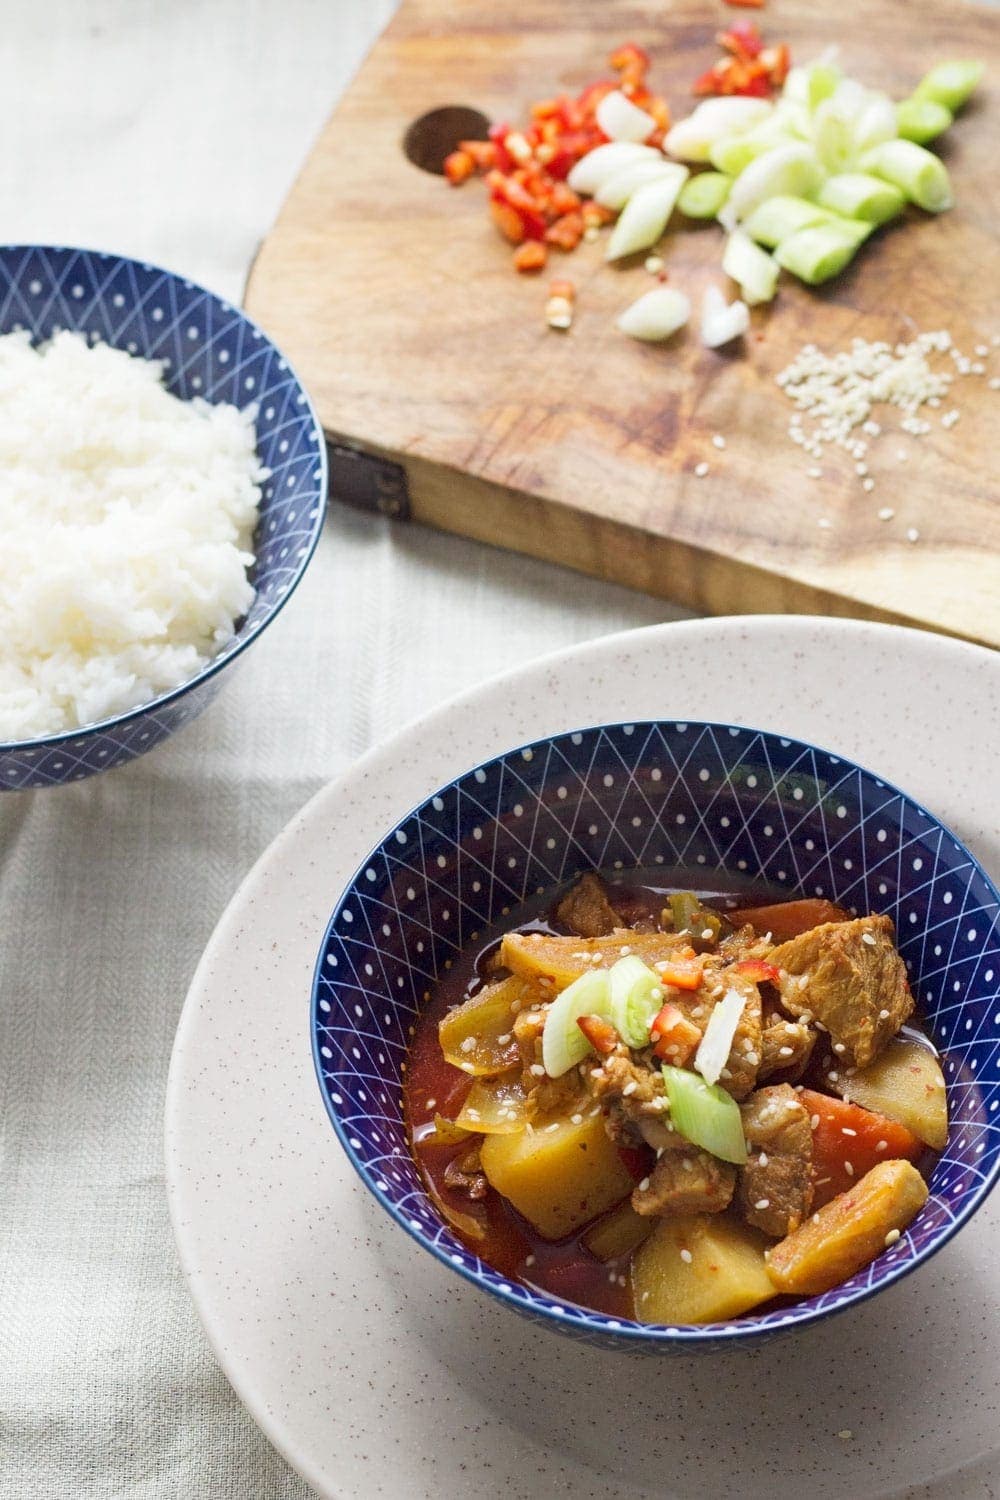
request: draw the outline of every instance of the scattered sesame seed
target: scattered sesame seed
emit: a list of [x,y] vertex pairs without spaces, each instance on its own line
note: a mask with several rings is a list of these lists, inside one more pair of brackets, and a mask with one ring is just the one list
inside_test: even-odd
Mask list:
[[811,1117],[810,1121],[811,1129],[814,1131],[818,1129],[820,1124],[820,1116],[814,1113]]
[[664,268],[665,262],[662,256],[654,254],[647,257],[644,262],[644,267],[646,271],[652,274],[656,274]]
[[554,1122],[545,1127],[545,1133],[551,1133],[559,1129],[559,1122]]
[[874,490],[875,482],[873,478],[867,477],[862,482],[862,489],[866,492],[870,492]]
[[650,1186],[650,1177],[647,1175],[639,1182],[638,1187],[640,1191],[645,1191]]
[[460,1043],[460,1050],[464,1053],[468,1053],[475,1049],[478,1040],[473,1036],[468,1036]]
[[854,1166],[849,1160],[845,1160],[844,1165],[844,1169],[848,1176],[853,1177],[854,1175]]
[[790,1046],[783,1046],[778,1049],[778,1056],[789,1057],[794,1055],[794,1049]]
[[693,1260],[692,1252],[686,1248],[682,1248],[679,1253],[682,1260],[687,1264],[691,1264]]
[[470,1107],[465,1111],[470,1119],[477,1121],[480,1119],[480,1112],[474,1108]]
[[635,1080],[630,1080],[624,1087],[621,1092],[623,1097],[629,1096],[636,1091],[638,1085]]
[[534,1254],[529,1254],[525,1259],[524,1263],[526,1267],[531,1267],[535,1265],[536,1261]]
[[839,1043],[833,1043],[833,1051],[839,1054],[843,1054],[846,1050],[845,1044]]
[[918,541],[920,533],[916,528],[911,527],[907,530],[906,537],[908,542],[915,543]]
[[980,343],[975,346],[973,351],[976,356],[982,358],[986,357],[989,353],[989,349],[987,345]]
[[698,463],[693,470],[696,477],[705,477],[709,472],[709,467],[708,463],[703,461]]
[[571,1116],[571,1122],[575,1125],[580,1125],[584,1119],[581,1113],[576,1113]]
[[831,529],[833,523],[827,518],[823,517],[818,520],[818,525],[820,529]]
[[426,1109],[431,1110],[435,1108],[437,1103],[436,1098],[427,1098],[425,1105]]
[[[538,1077],[545,1077],[545,1069],[543,1065],[536,1063],[531,1065],[529,1070],[532,1075]],[[596,1076],[600,1076],[599,1070],[596,1070]]]
[[711,940],[714,936],[712,929],[706,928],[701,933],[701,939],[706,941]]
[[988,388],[992,390],[1000,390],[1000,377],[991,377],[988,382]]
[[830,1070],[827,1075],[829,1080],[832,1082],[836,1082],[839,1081],[839,1073],[834,1070]]
[[688,1157],[682,1157],[682,1169],[689,1171],[693,1170],[693,1162]]
[[757,1210],[762,1210],[767,1209],[770,1205],[770,1200],[767,1198],[761,1198],[755,1202],[754,1207]]
[[881,1140],[877,1142],[877,1143],[875,1148],[877,1152],[881,1152],[887,1149],[887,1144],[888,1144],[886,1140]]
[[857,1135],[857,1131],[849,1127],[842,1127],[842,1133],[846,1136],[854,1137]]
[[888,1247],[896,1243],[901,1238],[901,1233],[899,1229],[894,1228],[886,1233],[884,1243]]
[[890,1018],[890,1013],[888,1009],[884,1008],[879,1011],[879,1020],[886,1020]]
[[497,1039],[498,1045],[504,1046],[511,1042],[512,1037],[510,1033],[501,1034]]
[[584,231],[583,237],[586,242],[595,242],[599,237],[599,228],[595,225],[589,225]]
[[713,435],[711,440],[714,447],[719,450],[725,449],[726,445],[726,441],[722,434],[717,433]]
[[764,1151],[760,1151],[758,1158],[758,1164],[765,1167],[768,1163],[768,1157]]

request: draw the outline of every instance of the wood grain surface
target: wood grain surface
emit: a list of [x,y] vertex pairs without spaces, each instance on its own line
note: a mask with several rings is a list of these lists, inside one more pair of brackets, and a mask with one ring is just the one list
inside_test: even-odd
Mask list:
[[[957,194],[955,210],[935,218],[916,213],[873,238],[842,278],[816,292],[784,278],[775,304],[754,314],[754,329],[738,353],[703,350],[694,325],[667,345],[641,346],[614,331],[615,315],[654,283],[638,259],[618,268],[603,263],[604,241],[550,259],[551,275],[569,274],[578,286],[577,316],[568,335],[549,331],[542,318],[548,280],[514,275],[508,248],[489,223],[481,181],[454,189],[408,162],[400,146],[408,124],[437,105],[472,104],[491,118],[525,119],[530,101],[602,76],[606,54],[621,40],[636,39],[653,53],[652,83],[679,116],[688,111],[690,81],[717,56],[713,32],[737,13],[714,1],[512,0],[500,8],[479,0],[405,0],[320,137],[253,268],[247,306],[285,350],[312,392],[328,435],[404,465],[414,519],[645,589],[706,612],[802,611],[902,620],[1000,646],[1000,484],[997,473],[1000,394],[987,383],[999,370],[1000,180],[996,163],[1000,17],[983,7],[932,0],[773,0],[756,16],[769,39],[787,40],[800,61],[837,42],[845,71],[902,98],[934,60],[967,54],[987,61],[985,85],[940,144]],[[955,382],[960,421],[948,431],[931,411],[932,431],[919,439],[899,432],[900,412],[877,413],[885,425],[867,460],[876,488],[866,494],[846,452],[831,448],[819,480],[807,476],[810,460],[787,437],[791,407],[773,378],[810,340],[833,352],[858,337],[896,341],[943,327],[965,352],[989,345],[986,373]],[[720,282],[721,230],[713,226],[672,228],[662,246],[671,282],[698,302],[709,281]]]

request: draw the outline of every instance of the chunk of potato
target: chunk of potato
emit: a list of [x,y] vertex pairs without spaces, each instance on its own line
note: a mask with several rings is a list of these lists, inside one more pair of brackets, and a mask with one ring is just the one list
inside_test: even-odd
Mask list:
[[637,1213],[628,1202],[608,1215],[586,1232],[584,1242],[590,1253],[601,1262],[624,1259],[648,1238],[654,1226],[654,1221]]
[[633,1257],[632,1278],[636,1319],[645,1323],[696,1324],[724,1321],[740,1315],[776,1296],[763,1253],[767,1242],[762,1234],[727,1215],[696,1215],[663,1219]]
[[500,963],[517,975],[546,983],[551,990],[561,991],[583,973],[593,968],[609,968],[623,956],[631,952],[649,966],[670,959],[685,943],[685,939],[673,933],[642,933],[623,928],[598,938],[565,937],[536,933],[511,932],[505,935],[500,948]]
[[936,1057],[928,1048],[913,1040],[895,1039],[874,1062],[848,1076],[841,1076],[837,1088],[844,1098],[881,1114],[904,1125],[934,1150],[944,1150],[948,1134],[948,1116],[944,1076]]
[[585,1114],[576,1124],[569,1116],[543,1120],[515,1135],[490,1135],[484,1139],[481,1154],[482,1169],[491,1185],[547,1239],[561,1239],[621,1201],[632,1190],[633,1182],[599,1115]]
[[519,1049],[513,1035],[513,1023],[516,1015],[523,1006],[545,998],[537,988],[518,977],[510,977],[487,986],[471,999],[449,1011],[439,1023],[439,1039],[443,1054],[449,1063],[474,1076],[492,1076],[507,1070],[519,1061]]
[[908,1226],[928,1198],[928,1187],[912,1163],[895,1159],[873,1167],[853,1188],[833,1199],[771,1250],[767,1268],[776,1289],[794,1295],[820,1294],[842,1283],[875,1259]]
[[524,1130],[527,1115],[526,1110],[527,1095],[520,1072],[515,1071],[496,1077],[475,1079],[455,1123],[461,1130],[484,1135],[510,1135]]

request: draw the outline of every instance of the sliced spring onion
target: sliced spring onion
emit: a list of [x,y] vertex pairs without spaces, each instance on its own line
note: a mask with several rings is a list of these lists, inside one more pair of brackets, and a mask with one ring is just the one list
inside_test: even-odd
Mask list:
[[744,232],[737,228],[728,237],[722,263],[722,270],[739,284],[744,301],[750,306],[772,300],[774,296],[780,267],[775,259],[762,249]]
[[644,142],[656,127],[656,119],[636,105],[622,91],[616,90],[604,96],[596,108],[596,123],[611,142]]
[[740,299],[729,305],[718,287],[710,285],[705,292],[702,304],[700,336],[702,344],[709,348],[718,348],[745,334],[750,328],[750,316],[748,306]]
[[831,172],[839,172],[850,169],[856,162],[857,152],[853,120],[844,111],[836,95],[820,104],[813,116],[812,135],[816,153],[824,169]]
[[648,1045],[651,1024],[663,1005],[663,988],[658,976],[635,955],[629,955],[617,961],[608,972],[610,992],[610,1020],[628,1047],[639,1049]]
[[608,1018],[610,1013],[610,989],[607,970],[591,970],[579,976],[558,995],[549,1008],[542,1034],[542,1060],[547,1074],[554,1078],[560,1076],[586,1057],[591,1048],[576,1022],[580,1016],[595,1015]]
[[882,142],[895,139],[898,133],[896,107],[889,97],[881,93],[871,92],[854,128],[855,147],[859,153],[874,147]]
[[824,174],[812,148],[803,143],[792,143],[786,146],[780,146],[751,162],[737,179],[725,206],[739,220],[745,218],[760,203],[777,194],[808,197],[819,187]]
[[884,223],[902,211],[906,201],[902,192],[891,184],[867,173],[845,173],[828,177],[816,194],[816,202],[821,206],[848,219],[862,219],[874,224]]
[[941,135],[953,122],[953,116],[950,110],[935,100],[912,97],[896,105],[897,132],[900,137],[922,145]]
[[773,150],[776,143],[773,138],[761,137],[752,132],[728,136],[714,143],[709,154],[709,160],[713,167],[731,177],[737,176],[753,161]]
[[760,204],[744,222],[742,227],[746,234],[760,244],[772,248],[798,230],[826,221],[829,217],[827,210],[818,204],[802,198],[785,195],[776,195]]
[[809,66],[791,68],[783,92],[785,98],[802,104],[811,112],[834,93],[842,79],[842,73],[834,62],[820,59]]
[[572,169],[567,179],[568,184],[575,192],[593,195],[607,178],[624,167],[640,160],[660,160],[663,154],[652,147],[630,142],[611,142],[598,147],[581,158]]
[[868,171],[899,188],[909,200],[930,212],[939,212],[951,207],[953,200],[949,176],[943,162],[925,148],[910,141],[898,139],[881,144],[862,158],[862,169]]
[[618,328],[629,336],[640,340],[653,342],[667,339],[688,321],[691,311],[689,299],[676,289],[668,287],[658,287],[643,295],[623,312],[617,322]]
[[678,164],[664,163],[667,173],[637,189],[627,202],[611,234],[605,257],[609,261],[621,258],[649,248],[657,242],[663,233],[688,174],[688,169]]
[[693,1072],[665,1065],[662,1070],[673,1128],[688,1140],[719,1158],[737,1165],[745,1164],[748,1156],[739,1108],[734,1099],[719,1086],[710,1084]]
[[696,219],[706,219],[715,217],[727,199],[733,180],[724,173],[709,171],[692,176],[683,186],[678,198],[678,208],[688,217]]
[[[853,257],[860,243],[856,233],[845,230],[841,224],[828,223],[800,230],[781,243],[775,253],[776,263],[808,284],[815,285],[827,281],[844,269]],[[870,233],[874,226],[868,224],[863,227]]]
[[641,160],[624,167],[605,180],[594,195],[595,201],[608,208],[617,211],[622,209],[634,192],[647,183],[672,173],[676,168],[661,156],[658,160]]
[[717,1083],[730,1055],[734,1037],[746,1004],[746,996],[734,989],[729,989],[713,1010],[694,1058],[694,1067],[710,1085]]
[[700,103],[690,115],[674,124],[666,135],[663,148],[671,155],[681,160],[695,162],[707,162],[714,141],[741,133],[759,124],[771,114],[773,108],[767,101],[741,96],[711,98]]
[[914,92],[914,97],[932,100],[942,105],[953,114],[965,104],[982,78],[984,66],[981,62],[973,60],[953,60],[941,63],[930,70],[920,82]]

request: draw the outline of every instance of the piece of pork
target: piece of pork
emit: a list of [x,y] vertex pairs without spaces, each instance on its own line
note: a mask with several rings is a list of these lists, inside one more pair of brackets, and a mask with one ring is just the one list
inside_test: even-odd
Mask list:
[[487,1179],[481,1169],[480,1148],[478,1145],[471,1150],[453,1159],[445,1166],[444,1181],[446,1186],[465,1195],[472,1201],[477,1202],[485,1199],[488,1189]]
[[612,1139],[634,1143],[644,1142],[656,1149],[677,1149],[687,1143],[673,1130],[666,1115],[667,1103],[662,1074],[658,1065],[655,1069],[635,1060],[624,1044],[619,1043],[609,1055],[583,1063],[581,1070],[585,1086],[592,1099],[604,1110],[606,1127]]
[[780,1072],[783,1082],[793,1083],[799,1080],[807,1067],[816,1041],[816,1034],[807,1023],[800,1021],[791,1021],[776,1014],[766,1019],[762,1034],[761,1062],[758,1077],[760,1083]]
[[710,1213],[723,1211],[732,1200],[736,1182],[736,1172],[734,1168],[699,1149],[685,1143],[685,1149],[664,1152],[658,1159],[652,1173],[635,1188],[631,1197],[632,1206],[639,1215],[661,1217],[705,1212]]
[[560,902],[556,910],[557,920],[573,934],[586,938],[593,938],[607,935],[621,926],[621,916],[610,903],[605,885],[596,874],[589,873],[582,876],[577,883]]
[[684,1011],[704,1033],[715,1006],[729,992],[734,990],[743,998],[744,1004],[726,1064],[717,1082],[738,1101],[747,1097],[756,1085],[761,1058],[762,1036],[762,1006],[758,985],[745,975],[737,973],[730,967],[714,968],[707,966],[703,988],[678,1002]]
[[846,922],[823,924],[773,949],[768,960],[782,971],[780,987],[782,1006],[794,1016],[811,1015],[829,1032],[835,1054],[847,1066],[864,1067],[878,1055],[910,1015],[913,1005],[904,964],[895,947],[893,923],[887,916],[873,915]]
[[775,1238],[782,1238],[803,1223],[812,1205],[812,1136],[809,1114],[791,1085],[779,1084],[758,1089],[741,1106],[741,1117],[749,1151],[748,1162],[739,1172],[738,1199],[741,1210],[747,1221]]

